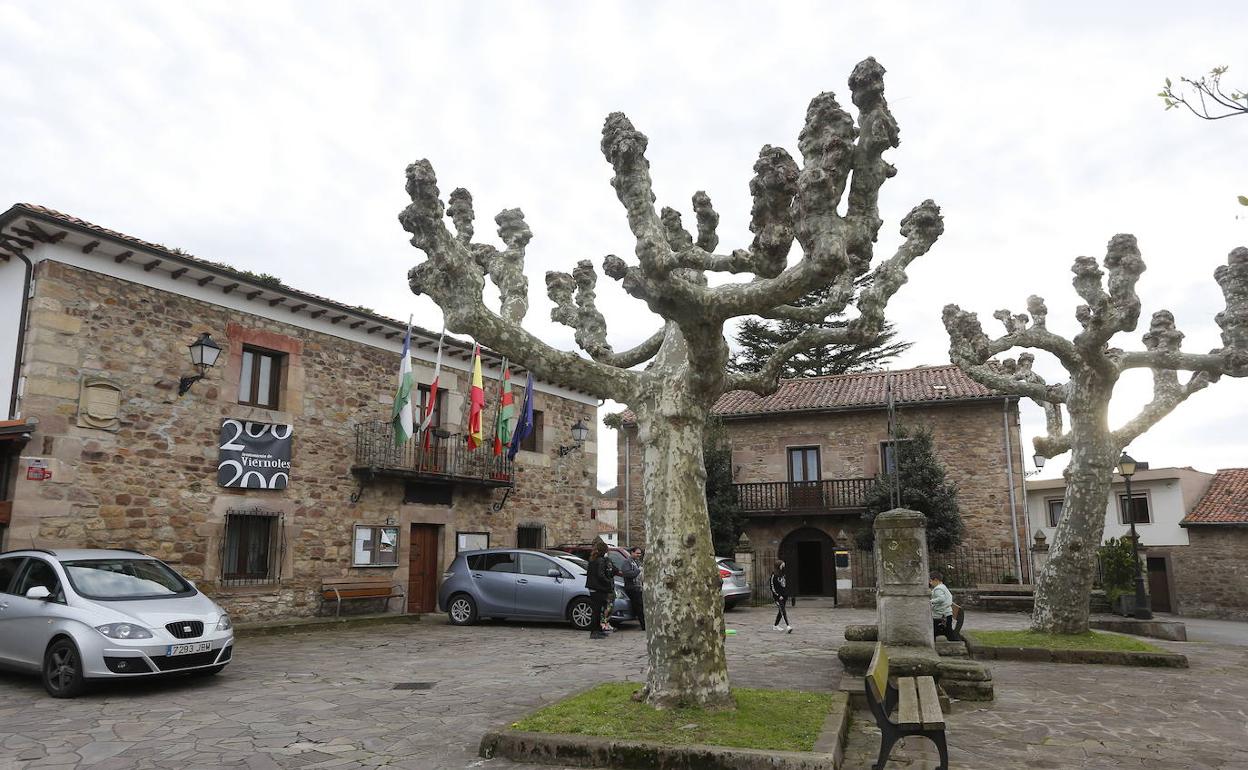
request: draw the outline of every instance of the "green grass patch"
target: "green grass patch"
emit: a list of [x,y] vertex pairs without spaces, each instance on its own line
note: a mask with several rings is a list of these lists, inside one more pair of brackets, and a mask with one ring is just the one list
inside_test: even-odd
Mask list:
[[514,724],[512,728],[520,731],[584,735],[654,742],[669,745],[701,744],[766,750],[811,751],[836,698],[833,693],[765,690],[733,688],[738,708],[734,711],[711,711],[695,708],[658,710],[630,698],[642,685],[630,682],[613,682],[603,684],[545,708]]
[[987,646],[1041,648],[1053,650],[1079,650],[1147,652],[1154,653],[1167,651],[1129,636],[1091,631],[1082,634],[1072,635],[1047,634],[1028,631],[994,630],[964,631],[964,635],[970,637],[975,643]]

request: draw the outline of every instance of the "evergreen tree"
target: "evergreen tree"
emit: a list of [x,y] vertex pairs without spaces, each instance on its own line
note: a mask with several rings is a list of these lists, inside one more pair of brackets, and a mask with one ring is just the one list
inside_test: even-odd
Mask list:
[[911,429],[900,428],[897,435],[896,454],[896,473],[900,483],[900,506],[893,504],[894,486],[894,473],[884,468],[867,496],[866,511],[862,517],[867,527],[856,536],[859,548],[870,549],[873,545],[874,535],[872,527],[876,516],[895,507],[905,508],[923,513],[927,517],[926,533],[929,552],[946,552],[962,542],[964,528],[958,507],[956,484],[946,480],[944,467],[935,454],[930,429],[924,428]]
[[733,557],[736,545],[744,529],[746,518],[740,506],[733,480],[731,452],[722,422],[712,417],[708,422],[704,440],[704,463],[707,475],[705,488],[712,539],[716,555]]
[[[806,350],[790,359],[782,368],[780,376],[784,378],[812,377],[873,370],[878,369],[911,347],[913,343],[895,341],[896,331],[891,324],[885,324],[880,334],[860,344],[830,344]],[[746,317],[738,326],[736,341],[740,349],[730,363],[730,369],[736,372],[750,373],[759,372],[777,347],[791,340],[811,325],[806,323],[786,320],[774,321]],[[795,302],[794,306],[807,307],[819,304],[827,299],[830,288],[822,287]],[[842,317],[835,316],[818,325],[825,328],[844,328],[848,322]]]

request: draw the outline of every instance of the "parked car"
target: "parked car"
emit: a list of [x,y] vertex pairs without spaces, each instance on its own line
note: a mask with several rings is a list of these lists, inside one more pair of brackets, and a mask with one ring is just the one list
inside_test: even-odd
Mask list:
[[0,667],[41,673],[45,690],[55,698],[73,697],[82,691],[87,680],[152,676],[174,672],[219,673],[232,658],[233,630],[228,614],[164,562],[133,550],[59,550],[30,549],[0,553]]
[[[593,543],[579,543],[577,544],[566,544],[555,546],[554,550],[569,553],[587,562],[593,547]],[[628,563],[632,561],[632,555],[626,550],[617,546],[608,546],[607,555],[611,560],[617,571],[622,571]]]
[[719,575],[722,580],[721,589],[725,610],[731,610],[738,604],[750,599],[752,592],[744,569],[729,557],[716,557],[716,561]]
[[[576,557],[532,549],[497,548],[460,552],[443,576],[437,603],[453,625],[470,625],[483,617],[494,619],[567,620],[580,630],[587,630],[592,620],[592,611],[586,586],[586,569]],[[617,579],[612,617],[612,623],[634,621],[630,602],[624,593],[622,580]]]

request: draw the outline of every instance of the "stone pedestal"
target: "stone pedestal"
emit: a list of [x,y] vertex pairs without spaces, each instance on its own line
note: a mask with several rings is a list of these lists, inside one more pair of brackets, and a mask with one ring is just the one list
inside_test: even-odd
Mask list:
[[928,558],[925,533],[926,519],[922,513],[905,509],[895,509],[878,515],[874,521],[877,597],[877,615],[879,622],[879,641],[890,647],[896,646],[925,648],[935,652],[928,581]]
[[[753,584],[757,582],[755,578],[753,565],[754,557],[754,549],[747,535],[743,532],[735,548],[734,557],[734,561],[744,570],[747,580]],[[759,595],[759,587],[754,585],[755,596]]]

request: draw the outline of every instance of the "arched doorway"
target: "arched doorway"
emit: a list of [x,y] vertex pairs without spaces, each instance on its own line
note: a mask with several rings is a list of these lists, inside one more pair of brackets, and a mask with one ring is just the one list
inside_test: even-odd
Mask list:
[[811,527],[802,527],[787,534],[779,547],[779,557],[785,562],[791,588],[798,595],[810,596],[815,595],[836,597],[835,544],[832,538],[821,530]]

